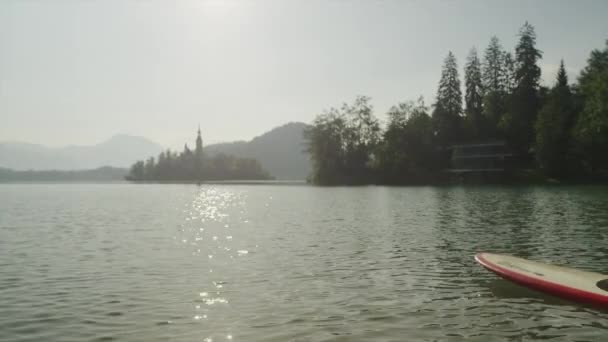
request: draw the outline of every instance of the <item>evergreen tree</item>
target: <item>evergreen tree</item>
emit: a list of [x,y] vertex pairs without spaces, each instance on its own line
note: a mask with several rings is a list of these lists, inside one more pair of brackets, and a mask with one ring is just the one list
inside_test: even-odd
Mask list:
[[520,39],[516,47],[516,53],[515,57],[516,63],[515,76],[516,86],[510,102],[510,109],[508,115],[505,119],[503,124],[510,144],[514,149],[522,155],[527,155],[534,140],[534,126],[539,108],[539,84],[541,73],[540,67],[537,64],[538,60],[542,58],[542,52],[536,48],[536,35],[533,26],[526,22],[520,30],[519,35]]
[[503,79],[505,71],[504,70],[504,52],[499,40],[495,35],[491,39],[489,44],[485,51],[482,76],[484,87],[489,94],[494,92],[499,93],[504,91],[504,84]]
[[505,109],[505,54],[498,38],[494,35],[485,51],[482,72],[482,80],[485,93],[483,101],[483,113],[487,123],[486,132],[486,136],[493,138],[499,137],[498,130],[498,125],[501,119]]
[[465,84],[465,112],[467,123],[471,137],[475,139],[481,138],[483,134],[483,125],[482,121],[483,109],[483,86],[482,81],[480,60],[479,60],[476,49],[472,48],[469,53],[465,66],[464,72]]
[[436,101],[432,119],[438,142],[442,147],[459,139],[462,111],[462,96],[456,59],[452,52],[450,51],[444,61],[441,77],[438,88]]
[[547,100],[539,113],[536,125],[536,156],[540,166],[547,175],[555,177],[562,177],[568,174],[569,165],[573,165],[569,151],[570,139],[574,122],[574,104],[571,90],[569,86],[566,71],[562,60],[559,68],[555,85],[551,90]]
[[581,73],[579,80],[580,94],[582,97],[582,110],[577,121],[575,131],[575,136],[577,144],[583,155],[586,168],[592,175],[597,175],[608,170],[608,125],[608,41],[606,41],[606,47],[602,50],[596,50],[592,51],[586,66]]
[[503,64],[504,68],[503,73],[504,74],[503,79],[504,89],[507,95],[512,94],[516,87],[515,68],[515,61],[512,56],[511,52],[505,52],[503,58]]
[[520,30],[520,40],[516,47],[516,66],[515,77],[517,89],[534,90],[538,89],[541,73],[540,67],[537,64],[538,60],[542,58],[542,52],[536,48],[536,34],[533,26],[526,22]]

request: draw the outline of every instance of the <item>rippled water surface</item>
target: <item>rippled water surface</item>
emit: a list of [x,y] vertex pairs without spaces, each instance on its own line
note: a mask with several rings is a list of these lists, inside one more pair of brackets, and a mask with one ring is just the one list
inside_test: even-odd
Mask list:
[[273,341],[523,341],[541,339],[560,341],[608,341],[608,312],[540,295],[497,278],[474,263],[473,256],[478,251],[496,251],[608,274],[608,187],[501,187],[396,188],[374,187],[346,188],[321,188],[305,186],[235,185],[15,184],[0,186],[0,341]]

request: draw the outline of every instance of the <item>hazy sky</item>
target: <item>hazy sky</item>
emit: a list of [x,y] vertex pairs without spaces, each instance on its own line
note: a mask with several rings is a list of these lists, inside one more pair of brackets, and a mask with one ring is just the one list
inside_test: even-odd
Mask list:
[[506,48],[513,50],[520,26],[528,19],[537,29],[538,46],[544,53],[542,64],[544,81],[552,83],[559,58],[564,58],[571,78],[577,76],[592,49],[603,47],[608,35],[608,1],[383,1],[379,0],[289,1],[116,1],[106,0],[90,1],[2,0],[0,4],[0,140],[19,140],[55,146],[70,144],[94,144],[119,133],[145,136],[166,146],[176,147],[192,139],[197,124],[201,124],[205,143],[251,138],[288,121],[311,121],[315,114],[362,94],[371,96],[378,116],[382,118],[390,105],[423,95],[429,104],[433,102],[443,60],[449,49],[457,56],[462,78],[462,64],[469,49],[475,45],[482,53],[492,35],[497,35]]

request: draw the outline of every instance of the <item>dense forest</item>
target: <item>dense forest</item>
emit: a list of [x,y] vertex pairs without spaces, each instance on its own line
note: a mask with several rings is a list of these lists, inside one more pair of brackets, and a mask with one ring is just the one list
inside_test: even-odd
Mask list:
[[195,150],[191,150],[186,144],[182,153],[178,153],[168,150],[160,153],[156,161],[153,156],[144,161],[140,160],[133,164],[126,179],[132,181],[183,181],[187,182],[194,181],[239,180],[266,180],[273,179],[257,160],[246,158],[238,158],[231,155],[220,153],[210,157],[206,156],[203,150],[201,134],[199,128]]
[[588,181],[607,178],[608,172],[608,41],[603,49],[593,50],[576,83],[569,83],[563,59],[552,88],[541,86],[541,70],[538,64],[543,54],[536,46],[536,34],[533,26],[526,22],[519,31],[519,40],[513,52],[505,50],[497,37],[492,37],[481,58],[474,47],[466,57],[464,68],[464,95],[461,89],[461,81],[456,57],[450,51],[445,59],[434,104],[429,108],[422,99],[397,104],[387,112],[388,122],[384,125],[374,116],[369,97],[359,96],[353,103],[326,110],[315,118],[310,128],[306,131],[307,147],[313,165],[310,180],[316,184],[423,184],[436,183],[445,179],[445,170],[450,166],[450,145],[478,142],[503,141],[518,158],[518,167],[544,179]]

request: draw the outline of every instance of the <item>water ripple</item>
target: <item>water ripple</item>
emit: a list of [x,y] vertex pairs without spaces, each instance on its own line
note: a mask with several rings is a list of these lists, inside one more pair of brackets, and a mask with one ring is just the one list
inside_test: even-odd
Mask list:
[[606,187],[543,187],[396,188],[374,187],[348,188],[320,188],[301,186],[243,186],[34,184],[0,186],[0,340],[23,341],[166,341],[232,341],[367,341],[438,340],[461,341],[514,341],[548,339],[555,341],[605,341],[608,334],[607,312],[549,297],[502,280],[475,264],[471,257],[480,250],[497,251],[606,273],[608,207]]

